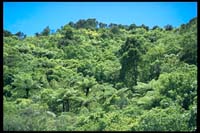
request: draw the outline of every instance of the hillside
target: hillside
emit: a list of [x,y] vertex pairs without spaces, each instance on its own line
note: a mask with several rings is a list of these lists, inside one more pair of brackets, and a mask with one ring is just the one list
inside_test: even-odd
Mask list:
[[124,25],[112,24],[108,25],[102,22],[98,22],[94,19],[80,20],[75,23],[71,22],[63,26],[54,33],[50,33],[49,27],[45,28],[42,32],[31,37],[27,37],[20,33],[15,35],[5,30],[3,40],[3,128],[7,131],[17,130],[34,131],[50,131],[54,130],[59,131],[112,131],[116,130],[121,131],[192,131],[196,129],[197,103],[197,18],[195,18],[177,28],[168,25],[163,28],[155,26],[151,29],[144,25],[138,26],[134,24],[128,26]]

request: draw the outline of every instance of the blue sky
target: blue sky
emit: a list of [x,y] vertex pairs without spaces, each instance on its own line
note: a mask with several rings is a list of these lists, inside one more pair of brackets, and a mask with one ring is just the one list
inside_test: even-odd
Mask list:
[[108,24],[111,23],[124,24],[129,25],[133,23],[137,25],[145,24],[151,28],[152,26],[157,25],[162,27],[168,24],[170,24],[176,27],[180,26],[181,24],[186,23],[191,19],[197,16],[197,2],[3,2],[3,28],[10,31],[14,33],[21,31],[28,35],[33,35],[37,32],[41,32],[47,25],[52,29],[56,30],[70,21],[76,22],[80,19],[96,18],[99,22],[103,22]]

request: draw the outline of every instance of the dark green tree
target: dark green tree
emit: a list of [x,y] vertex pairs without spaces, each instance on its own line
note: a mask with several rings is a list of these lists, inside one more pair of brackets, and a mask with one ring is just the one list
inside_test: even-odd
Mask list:
[[77,29],[81,28],[92,29],[96,29],[98,24],[98,21],[97,20],[93,18],[90,18],[86,20],[82,19],[80,19],[75,25],[75,26]]
[[66,28],[64,32],[64,38],[67,39],[71,39],[69,40],[73,39],[73,34],[74,36],[73,29],[71,28]]
[[152,27],[152,30],[158,29],[160,27],[156,25]]
[[86,20],[87,26],[87,28],[92,29],[96,29],[98,24],[98,21],[96,19],[92,18]]
[[48,36],[50,33],[50,29],[48,25],[41,33],[42,36]]
[[138,70],[138,66],[140,59],[141,54],[140,49],[141,45],[139,41],[134,37],[128,37],[124,45],[123,44],[120,50],[120,54],[122,55],[121,62],[121,67],[122,65],[120,72],[120,79],[129,87],[131,87],[137,85]]
[[143,23],[140,27],[143,28],[148,31],[149,29],[149,27],[144,25]]
[[67,24],[70,26],[74,28],[75,26],[74,22],[71,21]]
[[197,65],[197,39],[195,34],[187,33],[189,34],[184,35],[181,41],[181,45],[182,49],[180,53],[180,60],[183,61],[184,61],[189,64],[193,64]]
[[4,37],[8,37],[13,35],[10,31],[6,30],[3,30],[3,35]]
[[106,28],[107,26],[107,24],[100,22],[99,24],[99,28]]
[[119,28],[116,26],[112,27],[111,27],[110,31],[114,34],[119,34],[120,32]]
[[164,27],[166,31],[170,31],[173,30],[173,26],[168,24],[169,25],[164,26]]
[[82,19],[81,19],[77,22],[76,22],[75,26],[77,29],[81,28],[85,28],[85,26],[86,20]]
[[117,26],[121,29],[128,29],[128,25],[124,25],[120,24]]
[[40,33],[36,32],[35,35],[37,37],[41,36],[40,35]]
[[114,27],[118,27],[118,25],[113,23],[110,23],[108,27],[110,28]]
[[131,24],[128,29],[131,30],[137,28],[136,24]]
[[20,31],[15,34],[20,40],[27,38],[26,37],[26,35],[22,32]]

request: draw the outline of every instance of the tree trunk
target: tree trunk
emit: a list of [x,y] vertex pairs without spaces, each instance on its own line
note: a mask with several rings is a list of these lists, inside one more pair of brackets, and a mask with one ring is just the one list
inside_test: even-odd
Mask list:
[[138,76],[137,68],[137,64],[135,60],[133,70],[133,83],[134,81],[133,86],[136,86],[137,84],[137,74]]
[[69,112],[69,100],[67,100],[66,103],[66,111]]
[[26,88],[26,98],[30,97],[29,96],[29,89]]
[[86,96],[88,96],[89,91],[89,87],[87,87],[86,90]]
[[65,101],[63,101],[63,112],[69,112],[69,100],[68,99]]
[[64,100],[62,104],[63,106],[63,112],[65,112],[65,104]]

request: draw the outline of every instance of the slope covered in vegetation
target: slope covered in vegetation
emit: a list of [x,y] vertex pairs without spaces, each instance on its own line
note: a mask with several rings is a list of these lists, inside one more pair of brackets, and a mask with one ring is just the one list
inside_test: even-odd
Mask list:
[[36,33],[35,37],[26,37],[23,33],[19,32],[14,35],[8,31],[4,30],[3,45],[3,78],[4,82],[3,89],[3,126],[4,130],[28,130],[41,131],[45,130],[68,131],[86,131],[90,130],[105,131],[111,131],[115,130],[122,131],[192,131],[196,129],[197,102],[197,19],[193,18],[188,24],[184,24],[177,28],[168,25],[163,28],[155,26],[151,29],[145,25],[137,26],[134,23],[129,26],[113,24],[108,25],[96,21],[95,19],[81,20],[75,23],[71,22],[62,27],[54,33],[50,34],[49,26],[40,33]]

